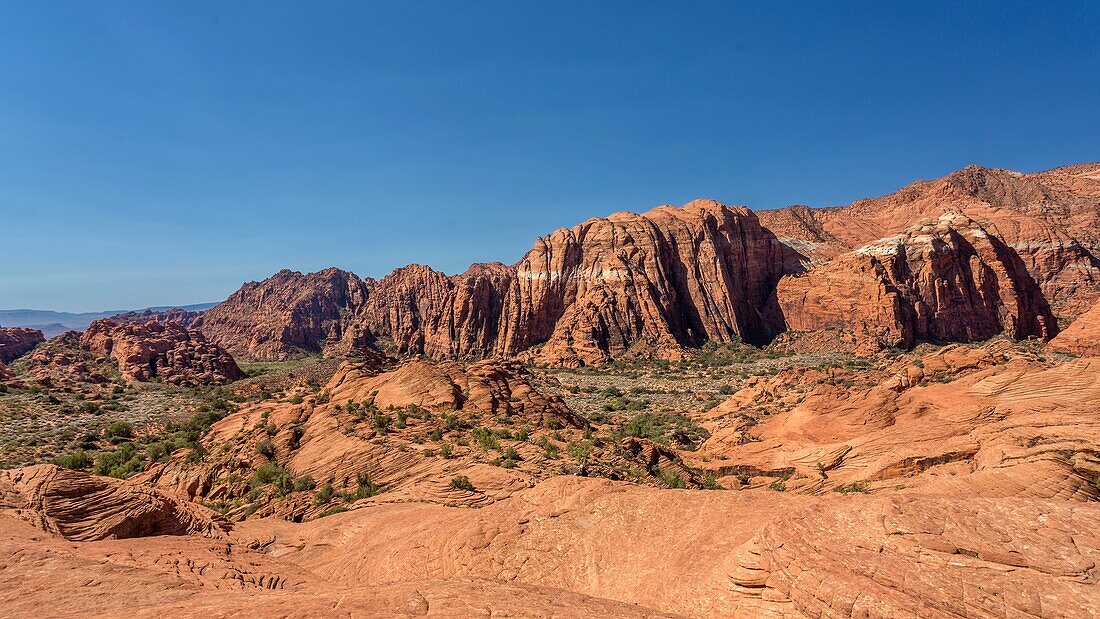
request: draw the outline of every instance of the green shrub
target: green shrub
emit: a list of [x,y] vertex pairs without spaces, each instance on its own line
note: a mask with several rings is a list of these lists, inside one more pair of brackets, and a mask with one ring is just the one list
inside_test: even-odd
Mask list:
[[276,450],[273,442],[267,439],[265,439],[258,442],[256,446],[256,452],[272,461],[275,458]]
[[444,458],[449,459],[453,457],[453,447],[449,443],[445,443],[440,446],[439,454]]
[[303,476],[294,479],[293,486],[294,491],[307,491],[315,488],[316,484],[312,477],[308,476]]
[[774,491],[783,492],[787,489],[785,483],[780,480],[776,480],[769,484],[768,488]]
[[484,427],[478,427],[473,430],[473,436],[479,446],[483,451],[496,450],[500,449],[498,438],[492,431]]
[[867,482],[863,481],[856,481],[858,482],[853,482],[847,485],[841,485],[834,488],[834,491],[842,494],[861,493],[869,493],[869,486]]
[[117,443],[133,437],[133,425],[125,421],[116,421],[108,426],[103,432],[103,438],[113,443]]
[[356,474],[358,487],[354,497],[358,499],[373,497],[385,491],[384,487],[378,485],[373,482],[369,473],[364,470]]
[[53,464],[65,468],[76,470],[81,470],[89,468],[93,463],[93,458],[83,450],[78,451],[58,457],[53,460]]
[[318,491],[315,496],[315,500],[318,505],[328,503],[331,499],[334,493],[333,485],[327,481]]
[[469,491],[476,491],[475,487],[467,476],[461,475],[453,478],[450,482],[450,486],[452,489]]
[[276,464],[272,463],[268,463],[258,468],[250,481],[250,487],[254,488],[275,482],[281,476],[286,476],[286,471]]

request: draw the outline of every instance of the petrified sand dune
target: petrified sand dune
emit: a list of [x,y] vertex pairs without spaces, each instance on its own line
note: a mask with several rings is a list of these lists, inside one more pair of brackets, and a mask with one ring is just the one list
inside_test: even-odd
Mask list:
[[[757,425],[746,424],[737,414],[749,399],[759,397],[760,387],[755,385],[709,413],[712,436],[697,453],[684,455],[690,465],[723,473],[742,470],[775,475],[797,473],[791,484],[813,493],[856,482],[907,485],[930,492],[949,489],[965,496],[1025,496],[1086,501],[1096,499],[1100,465],[1094,445],[1100,440],[1100,422],[1095,413],[1100,400],[1100,359],[1084,359],[1053,366],[1025,357],[1007,357],[979,349],[968,355],[938,353],[927,358],[922,367],[902,368],[895,378],[868,390],[825,385],[815,388],[799,403]],[[953,372],[963,374],[952,382],[938,382]]]
[[85,541],[142,537],[160,535],[197,535],[216,538],[224,536],[221,525],[216,522],[213,512],[185,501],[180,501],[155,489],[110,478],[97,477],[49,465],[38,466],[0,472],[0,510],[20,518],[45,531],[71,541]]
[[[230,533],[229,545],[196,535],[64,545],[36,537],[28,526],[1,514],[0,549],[10,568],[0,571],[0,601],[17,616],[33,613],[33,601],[64,592],[50,607],[77,612],[98,604],[109,613],[171,608],[185,615],[276,612],[302,616],[461,616],[489,611],[517,616],[599,616],[864,617],[1089,617],[1100,611],[1095,565],[1098,559],[1100,514],[1095,504],[1027,499],[964,499],[924,495],[807,497],[775,493],[667,491],[599,480],[558,477],[479,510],[417,504],[386,504],[300,524],[271,520],[249,520]],[[31,562],[59,577],[32,586],[9,575],[25,573]],[[94,582],[67,580],[78,565],[96,565]]]

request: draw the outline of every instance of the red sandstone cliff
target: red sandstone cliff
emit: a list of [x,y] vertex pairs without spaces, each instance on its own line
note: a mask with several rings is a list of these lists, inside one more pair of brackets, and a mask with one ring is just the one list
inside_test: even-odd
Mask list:
[[778,294],[788,326],[798,331],[837,327],[852,331],[862,338],[881,345],[908,347],[919,341],[979,341],[1004,332],[1016,338],[1033,337],[1050,338],[1056,331],[1056,321],[1041,291],[1025,268],[1019,256],[967,216],[949,213],[840,256],[802,276],[786,278],[780,283]]
[[917,182],[884,197],[856,201],[849,206],[815,209],[796,207],[759,213],[762,224],[777,234],[791,252],[797,252],[803,266],[822,262],[881,238],[897,234],[923,220],[951,212],[963,213],[979,222],[987,231],[998,237],[1021,258],[1030,275],[1038,282],[1058,315],[1072,320],[1100,297],[1100,162],[1062,167],[1039,173],[1027,174],[972,165],[937,180]]

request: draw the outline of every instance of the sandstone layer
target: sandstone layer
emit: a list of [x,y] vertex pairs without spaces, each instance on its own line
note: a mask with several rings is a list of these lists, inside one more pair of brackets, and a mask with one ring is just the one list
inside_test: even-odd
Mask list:
[[206,340],[201,332],[187,329],[176,324],[152,322],[142,323],[117,322],[111,319],[101,319],[92,323],[80,339],[80,347],[97,355],[114,357],[118,362],[119,371],[126,380],[143,381],[158,379],[170,384],[185,386],[226,383],[243,377],[243,373],[229,354],[219,346]]

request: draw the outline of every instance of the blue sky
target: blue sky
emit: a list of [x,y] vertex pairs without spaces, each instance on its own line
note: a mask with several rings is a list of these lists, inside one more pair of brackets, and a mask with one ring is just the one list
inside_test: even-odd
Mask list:
[[901,9],[891,3],[405,2],[300,3],[295,2],[179,3],[5,3],[0,19],[0,308],[29,307],[74,311],[200,302],[224,298],[244,281],[265,277],[284,267],[309,271],[335,265],[375,278],[411,261],[458,273],[473,261],[516,261],[538,236],[596,215],[706,197],[763,210],[795,203],[830,205],[888,192],[914,179],[937,177],[971,162],[1029,171],[1100,158],[1100,18],[1100,3],[913,3]]

